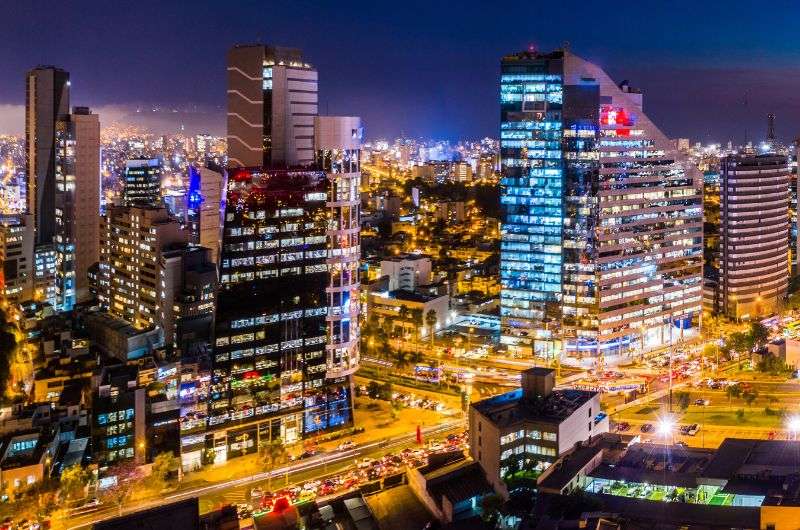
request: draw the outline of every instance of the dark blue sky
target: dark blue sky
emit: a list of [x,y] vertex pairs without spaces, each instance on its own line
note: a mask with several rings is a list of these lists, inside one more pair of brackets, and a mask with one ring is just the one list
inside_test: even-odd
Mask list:
[[763,138],[767,112],[776,113],[778,135],[787,140],[800,135],[800,3],[796,1],[665,1],[613,2],[538,0],[512,1],[288,1],[72,1],[2,0],[3,32],[0,50],[0,104],[21,104],[24,100],[24,71],[36,63],[57,64],[72,72],[73,103],[95,106],[160,103],[174,105],[195,104],[216,109],[212,127],[222,128],[225,92],[224,51],[234,43],[258,41],[300,47],[320,72],[321,112],[362,115],[370,137],[400,134],[463,138],[497,134],[497,76],[499,56],[534,44],[544,50],[568,41],[573,52],[599,63],[617,80],[625,78],[645,90],[645,110],[669,135],[726,141],[741,140],[747,128],[751,137]]

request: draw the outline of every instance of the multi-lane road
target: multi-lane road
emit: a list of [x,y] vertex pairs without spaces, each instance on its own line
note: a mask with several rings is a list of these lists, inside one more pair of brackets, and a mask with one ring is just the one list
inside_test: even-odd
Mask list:
[[[243,499],[247,491],[257,486],[265,487],[268,480],[272,478],[273,486],[298,483],[340,472],[354,465],[355,461],[360,458],[376,458],[389,453],[393,453],[416,444],[416,432],[394,438],[374,441],[356,447],[350,450],[322,454],[269,471],[265,471],[212,484],[182,489],[159,497],[125,505],[121,511],[116,507],[101,505],[95,510],[89,513],[76,512],[70,515],[66,528],[73,530],[88,528],[100,521],[162,505],[195,497],[199,497],[201,501],[201,512],[232,500]],[[454,421],[422,430],[426,438],[441,437],[464,428],[463,421]]]

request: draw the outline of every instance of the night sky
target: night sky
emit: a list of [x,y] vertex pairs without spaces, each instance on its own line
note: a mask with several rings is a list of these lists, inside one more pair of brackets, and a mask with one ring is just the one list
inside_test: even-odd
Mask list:
[[800,135],[800,1],[710,1],[612,2],[540,0],[512,1],[304,1],[69,1],[3,0],[0,93],[0,130],[21,130],[25,71],[35,64],[55,64],[72,72],[73,102],[99,108],[157,104],[206,110],[191,122],[219,134],[224,132],[225,50],[235,43],[259,42],[299,47],[320,72],[320,113],[361,115],[369,137],[405,135],[443,137],[453,139],[498,136],[498,58],[533,44],[544,51],[568,42],[572,51],[603,66],[617,80],[627,79],[645,90],[645,110],[668,135],[723,141],[765,137],[767,112],[777,114],[777,135],[786,141]]

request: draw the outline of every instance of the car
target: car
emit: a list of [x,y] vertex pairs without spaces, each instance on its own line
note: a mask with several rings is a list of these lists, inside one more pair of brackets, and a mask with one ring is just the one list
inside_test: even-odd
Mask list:
[[367,469],[371,467],[372,467],[374,460],[370,458],[366,457],[365,457],[358,463],[357,467],[360,469]]
[[693,424],[687,427],[686,434],[690,436],[694,436],[699,432],[700,428],[698,424]]
[[688,446],[685,442],[679,441],[675,443],[675,446],[683,448],[688,448]]
[[342,451],[349,450],[355,447],[355,443],[351,440],[347,440],[337,445],[337,450]]
[[645,423],[640,427],[640,431],[643,433],[647,433],[653,430],[653,425],[649,423]]
[[624,432],[630,429],[630,424],[626,422],[620,422],[622,423],[617,423],[616,428],[617,432]]
[[697,406],[707,406],[710,404],[710,400],[706,399],[698,399],[693,403]]
[[251,488],[250,497],[254,499],[260,499],[263,495],[263,491],[260,487],[256,487],[252,489]]

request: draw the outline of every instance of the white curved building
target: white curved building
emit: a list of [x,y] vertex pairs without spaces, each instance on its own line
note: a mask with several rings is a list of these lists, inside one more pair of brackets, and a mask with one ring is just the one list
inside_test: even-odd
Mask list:
[[789,170],[786,156],[767,154],[729,156],[721,162],[720,205],[720,285],[719,310],[732,318],[755,317],[773,313],[787,292],[789,275]]
[[329,181],[327,206],[330,210],[327,234],[329,251],[328,263],[330,283],[326,290],[329,303],[327,318],[328,327],[327,356],[327,378],[332,379],[348,376],[358,368],[359,356],[359,290],[360,226],[359,222],[360,200],[359,190],[361,174],[359,162],[362,130],[360,118],[321,116],[315,118],[314,126],[317,167],[325,172]]

